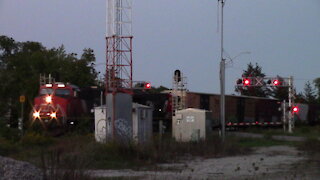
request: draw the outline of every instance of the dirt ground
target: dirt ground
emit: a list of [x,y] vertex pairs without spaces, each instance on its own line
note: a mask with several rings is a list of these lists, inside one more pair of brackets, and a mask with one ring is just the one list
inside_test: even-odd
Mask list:
[[274,179],[272,180],[281,179],[320,179],[320,158],[311,158],[304,153],[300,152],[293,147],[285,146],[274,146],[270,147],[257,148],[253,154],[244,156],[224,157],[225,158],[204,159],[198,158],[177,164],[159,164],[158,166],[159,170],[155,171],[144,171],[122,170],[93,170],[89,172],[95,177],[129,177],[135,177],[135,179],[160,179],[158,180],[167,179],[165,180],[174,179],[233,179]]

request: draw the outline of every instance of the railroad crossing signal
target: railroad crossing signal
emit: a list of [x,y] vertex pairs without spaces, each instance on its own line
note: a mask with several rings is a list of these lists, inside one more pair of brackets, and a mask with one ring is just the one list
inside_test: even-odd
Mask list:
[[134,85],[134,89],[137,89],[148,90],[152,88],[152,86],[150,82],[142,81],[135,81],[137,82],[135,86]]
[[289,87],[288,83],[286,82],[290,79],[288,78],[270,77],[242,77],[242,78],[237,80],[237,86],[245,86],[260,87],[264,86],[279,87]]
[[278,79],[269,79],[267,82],[267,84],[273,86],[277,86],[281,85],[281,81]]
[[145,83],[144,88],[147,89],[151,89],[152,85],[151,87],[151,83],[147,83],[149,82]]
[[243,81],[243,85],[248,86],[251,84],[251,83],[250,79],[244,79]]
[[278,80],[274,80],[273,83],[273,85],[278,86],[276,85],[280,85],[280,81]]
[[299,111],[299,107],[298,106],[294,106],[292,109],[293,114],[294,113],[298,113]]
[[288,129],[289,133],[292,133],[292,129],[294,128],[294,122],[293,117],[294,113],[298,113],[299,111],[299,107],[297,106],[292,106],[294,103],[294,95],[293,82],[293,78],[292,76],[284,78],[282,77],[276,76],[278,77],[241,77],[243,78],[237,80],[237,85],[235,86],[247,88],[248,87],[284,87],[288,88],[288,102],[290,109],[288,109],[289,111],[288,118],[289,120],[288,125]]

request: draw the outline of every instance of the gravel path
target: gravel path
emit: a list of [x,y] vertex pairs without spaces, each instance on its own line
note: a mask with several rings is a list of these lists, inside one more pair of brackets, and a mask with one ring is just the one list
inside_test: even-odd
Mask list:
[[300,152],[293,147],[283,146],[275,146],[271,147],[265,147],[256,149],[255,153],[251,155],[229,157],[210,159],[203,159],[199,158],[191,161],[187,161],[180,164],[165,164],[159,165],[160,171],[144,171],[122,170],[96,170],[90,171],[91,175],[97,177],[140,177],[139,179],[177,179],[236,179],[320,179],[320,166],[315,166],[312,168],[306,168],[306,164],[309,164],[308,159]]
[[29,163],[20,161],[14,160],[10,158],[2,157],[0,155],[0,180],[41,180],[42,178],[42,174],[40,170],[33,165]]

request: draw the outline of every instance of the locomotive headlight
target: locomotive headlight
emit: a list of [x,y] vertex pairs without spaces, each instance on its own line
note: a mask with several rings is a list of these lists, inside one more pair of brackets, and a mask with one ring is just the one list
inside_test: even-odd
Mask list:
[[45,99],[46,103],[48,103],[48,104],[52,102],[52,98],[49,94],[48,97],[47,95]]
[[56,119],[57,117],[56,112],[52,112],[50,115],[50,116],[52,119]]
[[33,116],[36,120],[36,118],[40,118],[40,113],[37,111],[36,110],[33,114]]

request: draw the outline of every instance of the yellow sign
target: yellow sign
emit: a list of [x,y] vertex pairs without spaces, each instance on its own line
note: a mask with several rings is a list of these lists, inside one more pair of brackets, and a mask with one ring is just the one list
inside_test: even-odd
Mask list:
[[20,103],[24,103],[25,101],[25,96],[23,95],[21,95],[19,99],[20,101]]

